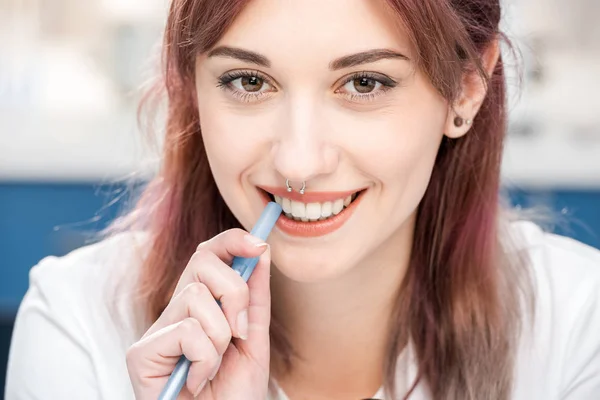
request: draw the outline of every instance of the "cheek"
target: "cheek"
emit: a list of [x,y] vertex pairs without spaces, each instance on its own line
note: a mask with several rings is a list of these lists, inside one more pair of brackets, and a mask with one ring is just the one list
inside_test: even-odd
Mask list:
[[444,100],[421,79],[416,78],[410,86],[399,89],[398,93],[390,103],[378,110],[368,114],[356,114],[349,117],[341,130],[346,138],[345,142],[350,148],[347,153],[354,157],[352,162],[375,179],[390,187],[402,190],[409,186],[422,189],[428,182],[443,135],[447,106]]
[[233,117],[227,107],[210,98],[206,98],[198,102],[201,132],[211,172],[221,195],[229,208],[244,227],[249,228],[250,214],[248,205],[242,199],[246,198],[240,177],[253,163],[257,156],[253,145],[255,134],[252,124],[246,124],[244,118]]
[[248,189],[243,178],[251,173],[265,157],[264,152],[268,151],[266,131],[262,125],[262,120],[250,114],[239,113],[239,109],[233,109],[231,105],[210,96],[198,101],[200,125],[204,144],[211,171],[219,191],[225,202],[241,224],[247,229],[251,229],[253,217],[252,205],[247,195]]
[[244,115],[236,112],[231,106],[216,99],[206,98],[199,102],[199,112],[202,135],[210,165],[217,182],[222,178],[233,179],[238,179],[239,175],[259,159],[265,143],[265,133],[256,117],[249,114]]

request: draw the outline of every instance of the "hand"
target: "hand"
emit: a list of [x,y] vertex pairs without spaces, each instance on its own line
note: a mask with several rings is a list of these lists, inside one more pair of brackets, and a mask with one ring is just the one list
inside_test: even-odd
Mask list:
[[[199,245],[186,267],[179,280],[173,296],[163,313],[138,342],[127,351],[127,367],[137,400],[157,399],[182,353],[192,362],[186,383],[178,399],[222,400],[227,399],[266,399],[268,386],[270,350],[269,340],[270,308],[270,252],[267,244],[240,229],[233,229],[224,232]],[[229,265],[234,256],[251,257],[261,257],[247,284]],[[220,308],[216,298],[222,303]]]

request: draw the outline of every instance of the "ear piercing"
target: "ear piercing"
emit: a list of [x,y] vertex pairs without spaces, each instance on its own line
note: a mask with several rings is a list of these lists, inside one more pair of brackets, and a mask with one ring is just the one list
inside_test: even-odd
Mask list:
[[464,123],[468,126],[470,126],[472,122],[472,120],[468,119],[464,120],[464,119],[458,116],[457,115],[454,119],[454,125],[457,127],[461,127],[463,124]]

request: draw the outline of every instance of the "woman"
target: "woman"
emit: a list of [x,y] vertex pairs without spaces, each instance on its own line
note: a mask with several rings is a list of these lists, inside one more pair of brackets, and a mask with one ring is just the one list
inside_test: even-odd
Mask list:
[[[546,234],[530,222],[510,222],[499,204],[500,161],[506,124],[504,71],[499,51],[500,6],[497,0],[419,0],[240,1],[174,0],[171,5],[164,42],[164,84],[169,101],[163,168],[144,193],[127,231],[62,258],[45,259],[31,272],[31,286],[18,314],[9,368],[7,398],[156,399],[182,353],[193,362],[180,399],[357,399],[369,397],[392,399],[597,399],[600,389],[600,253],[569,239]],[[282,204],[285,211],[266,244],[247,234],[270,198]],[[247,285],[227,264],[235,255],[261,258]]]

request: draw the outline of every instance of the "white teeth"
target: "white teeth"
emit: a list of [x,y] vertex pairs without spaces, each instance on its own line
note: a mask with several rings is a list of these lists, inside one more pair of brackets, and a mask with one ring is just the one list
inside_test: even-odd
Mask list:
[[287,213],[291,214],[292,210],[291,203],[290,199],[285,198],[284,197],[282,202],[277,201],[277,197],[276,200],[276,202],[281,205],[285,213]]
[[340,213],[344,207],[344,200],[342,199],[337,199],[333,204],[333,214],[336,215]]
[[306,205],[303,203],[295,201],[291,201],[291,206],[292,210],[291,213],[296,217],[301,218],[305,218],[306,216]]
[[334,215],[338,214],[356,198],[357,194],[355,194],[333,201],[329,201],[321,203],[314,202],[310,203],[305,203],[294,201],[284,197],[274,196],[275,201],[282,206],[285,216],[291,219],[304,222],[313,221],[324,220]]
[[321,205],[321,217],[325,218],[331,216],[332,214],[332,203],[330,202],[326,202]]
[[308,203],[306,206],[306,216],[308,219],[315,220],[319,220],[317,219],[321,217],[321,207],[320,203]]

